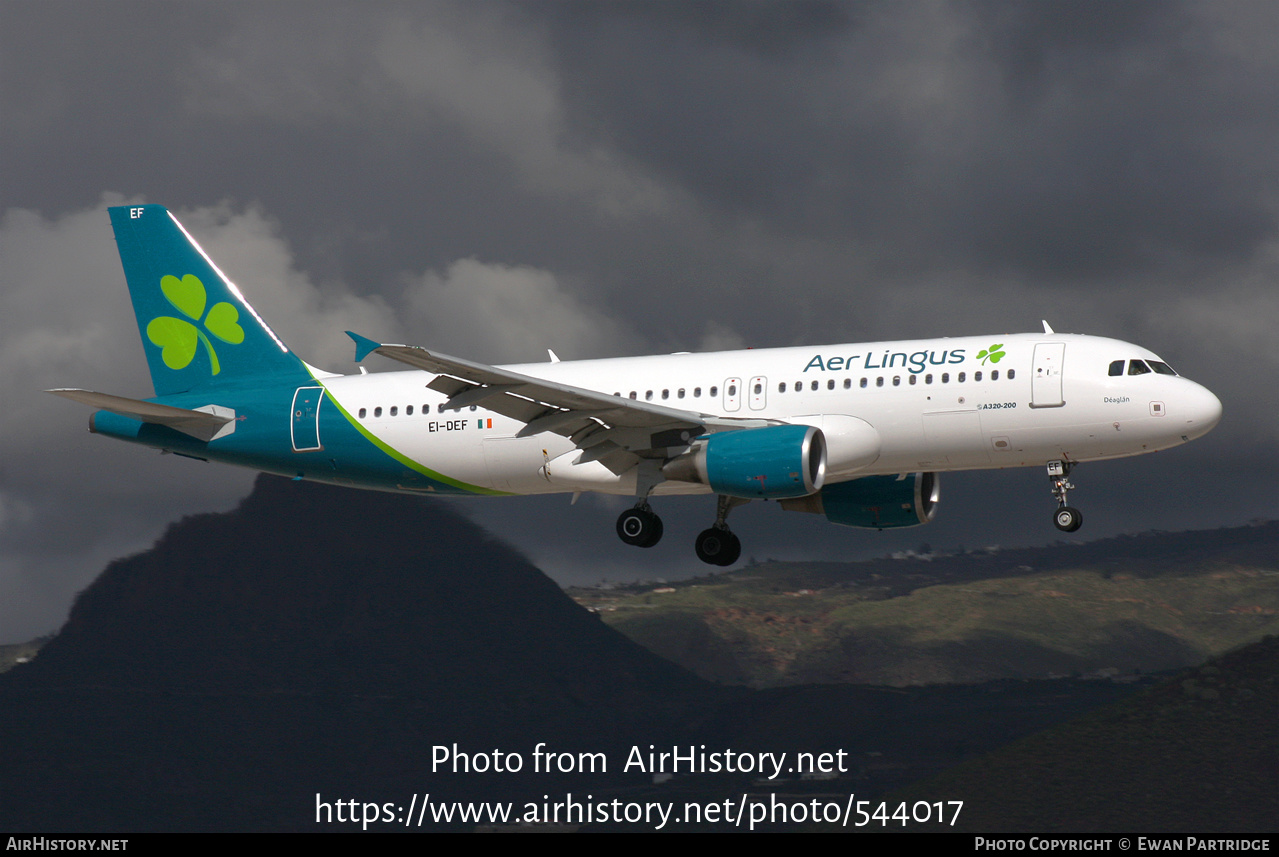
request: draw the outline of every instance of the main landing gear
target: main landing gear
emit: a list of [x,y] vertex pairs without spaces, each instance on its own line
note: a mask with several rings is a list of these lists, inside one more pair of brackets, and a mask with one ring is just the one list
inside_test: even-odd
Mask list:
[[618,518],[616,526],[617,532],[622,541],[631,545],[646,548],[656,545],[663,535],[663,525],[659,516],[654,513],[645,501],[638,505],[623,512]]
[[[695,543],[696,554],[703,562],[724,567],[731,565],[741,557],[741,542],[729,529],[726,520],[731,509],[749,500],[720,495],[718,500],[716,521],[712,526],[699,534]],[[633,546],[648,548],[656,545],[663,535],[663,525],[660,517],[653,512],[646,500],[641,500],[633,507],[625,511],[619,516],[616,526],[617,532],[622,541]]]
[[741,542],[729,529],[725,520],[732,508],[749,501],[720,494],[718,498],[716,520],[712,527],[700,532],[695,543],[695,550],[699,559],[706,563],[723,567],[729,566],[739,559],[741,552]]
[[1081,527],[1083,520],[1082,513],[1077,509],[1067,505],[1067,492],[1076,487],[1068,481],[1069,475],[1074,466],[1073,462],[1058,460],[1047,463],[1047,470],[1052,486],[1053,496],[1057,499],[1059,507],[1054,514],[1054,525],[1060,530],[1066,532],[1075,532]]
[[650,508],[647,499],[653,488],[663,480],[660,461],[653,459],[640,459],[636,473],[636,505],[619,515],[616,526],[617,532],[622,541],[631,545],[646,548],[656,545],[663,535],[663,525],[661,519]]

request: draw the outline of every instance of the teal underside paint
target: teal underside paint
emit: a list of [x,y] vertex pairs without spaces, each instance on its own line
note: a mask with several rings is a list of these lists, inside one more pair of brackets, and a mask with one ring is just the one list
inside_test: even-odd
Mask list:
[[887,529],[914,526],[924,523],[915,507],[918,481],[924,475],[912,474],[903,480],[894,475],[871,476],[825,486],[820,492],[825,516],[832,523],[862,528]]
[[320,413],[320,438],[327,451],[330,447],[329,436],[339,436],[345,448],[358,452],[357,456],[367,466],[377,466],[384,470],[389,467],[396,475],[396,484],[391,490],[456,494],[474,494],[504,496],[508,493],[455,480],[423,466],[379,439],[363,426],[327,392]]
[[271,385],[225,384],[214,390],[153,398],[148,401],[191,409],[213,404],[234,409],[237,415],[234,433],[207,443],[165,426],[141,422],[104,411],[94,413],[94,430],[105,435],[206,460],[242,466],[275,474],[372,489],[410,493],[465,494],[500,494],[504,493],[464,483],[431,471],[373,438],[327,395],[320,408],[319,433],[321,449],[293,453],[291,407],[297,386],[290,381]]

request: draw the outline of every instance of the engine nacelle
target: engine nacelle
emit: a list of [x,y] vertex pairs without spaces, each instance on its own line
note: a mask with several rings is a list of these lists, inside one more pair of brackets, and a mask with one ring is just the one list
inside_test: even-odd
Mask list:
[[697,442],[692,450],[668,462],[662,470],[668,478],[708,485],[715,493],[742,498],[788,498],[801,497],[821,490],[825,479],[827,453],[823,432],[816,427],[804,425],[787,425],[754,428],[715,433]]
[[856,527],[882,529],[915,526],[929,522],[934,517],[939,496],[938,475],[930,472],[918,472],[901,477],[894,475],[871,476],[825,486],[821,492],[810,497],[783,500],[780,505],[787,510],[820,513],[833,523]]

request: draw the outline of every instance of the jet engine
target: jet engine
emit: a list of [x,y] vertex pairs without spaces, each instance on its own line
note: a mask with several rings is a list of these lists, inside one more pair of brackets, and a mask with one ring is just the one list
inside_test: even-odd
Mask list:
[[780,504],[786,510],[824,514],[832,523],[855,527],[881,529],[907,527],[927,523],[934,517],[939,496],[938,475],[930,472],[919,472],[911,474],[871,476],[825,486],[815,495],[794,499],[783,499]]
[[695,443],[693,449],[673,459],[663,467],[663,474],[670,479],[706,484],[717,494],[751,499],[801,497],[821,490],[825,479],[827,452],[823,432],[816,427],[804,425],[785,425],[744,429],[715,433]]

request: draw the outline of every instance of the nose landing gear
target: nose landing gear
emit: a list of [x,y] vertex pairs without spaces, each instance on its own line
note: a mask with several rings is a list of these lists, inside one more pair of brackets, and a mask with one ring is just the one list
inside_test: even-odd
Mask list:
[[1056,527],[1063,532],[1075,532],[1081,527],[1083,520],[1082,512],[1068,505],[1067,497],[1068,491],[1076,487],[1067,480],[1074,466],[1073,462],[1058,460],[1047,462],[1047,470],[1052,486],[1053,496],[1057,499],[1059,507],[1054,514],[1053,520]]

